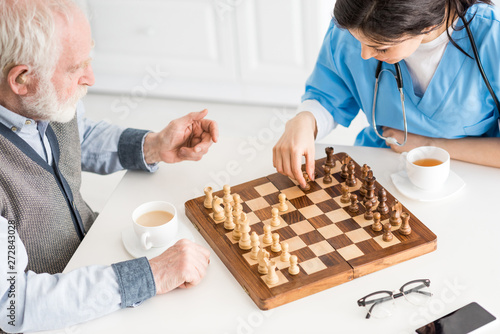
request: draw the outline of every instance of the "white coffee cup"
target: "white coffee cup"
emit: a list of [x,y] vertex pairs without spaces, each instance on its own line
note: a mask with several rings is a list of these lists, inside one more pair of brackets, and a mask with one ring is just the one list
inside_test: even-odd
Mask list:
[[[142,204],[133,211],[132,215],[133,225],[135,233],[139,239],[141,245],[144,250],[148,250],[154,247],[162,247],[166,246],[173,241],[178,231],[178,219],[176,209],[173,205],[167,202],[159,201],[154,201]],[[171,215],[164,214],[165,212]]]
[[447,180],[448,178],[450,167],[450,158],[449,153],[445,150],[437,147],[429,146],[422,146],[409,151],[406,155],[406,170],[409,180],[417,187],[424,190],[437,190],[441,188]]

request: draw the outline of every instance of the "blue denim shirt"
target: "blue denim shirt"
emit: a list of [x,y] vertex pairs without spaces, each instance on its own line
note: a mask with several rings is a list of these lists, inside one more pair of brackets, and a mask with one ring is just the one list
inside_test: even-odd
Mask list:
[[[8,332],[39,331],[66,327],[105,315],[121,308],[135,306],[156,294],[156,288],[149,263],[145,257],[106,266],[93,266],[83,267],[64,274],[38,274],[31,271],[25,272],[28,260],[24,245],[10,224],[4,217],[0,217],[0,294],[0,328]],[[103,174],[107,174],[124,169],[140,169],[154,172],[159,166],[145,164],[142,148],[145,136],[148,131],[133,129],[126,129],[104,122],[94,122],[85,118],[83,103],[78,102],[77,113],[82,156],[82,170]],[[15,132],[48,162],[52,161],[52,153],[45,132],[48,122],[37,122],[14,113],[0,106],[0,122]],[[7,260],[9,255],[9,245],[15,245],[15,275]],[[15,311],[11,310],[14,299]],[[15,282],[13,291],[11,282]]]

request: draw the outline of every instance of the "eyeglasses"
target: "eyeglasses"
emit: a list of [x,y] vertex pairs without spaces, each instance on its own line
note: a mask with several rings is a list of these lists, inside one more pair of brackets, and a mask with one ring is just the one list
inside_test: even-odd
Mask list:
[[432,295],[429,288],[430,286],[430,279],[420,279],[411,281],[405,284],[400,288],[398,294],[393,291],[389,291],[385,290],[372,293],[358,300],[357,302],[359,307],[365,307],[368,309],[366,319],[368,319],[373,316],[375,318],[384,318],[389,316],[392,314],[391,310],[394,306],[394,299],[404,296],[407,301],[418,306],[425,305],[429,300]]

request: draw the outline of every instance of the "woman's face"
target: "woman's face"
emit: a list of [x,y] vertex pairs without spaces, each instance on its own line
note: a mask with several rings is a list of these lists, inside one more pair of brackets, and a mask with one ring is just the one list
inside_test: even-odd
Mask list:
[[374,58],[381,61],[391,64],[396,63],[411,55],[419,46],[427,35],[425,34],[403,38],[394,42],[385,44],[381,44],[373,41],[364,36],[364,35],[360,30],[352,29],[354,30],[349,30],[353,37],[355,37],[361,44],[361,57],[364,59]]

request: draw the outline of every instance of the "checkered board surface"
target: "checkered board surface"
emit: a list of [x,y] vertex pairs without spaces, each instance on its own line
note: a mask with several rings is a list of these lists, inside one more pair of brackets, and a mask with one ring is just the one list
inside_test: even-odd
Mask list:
[[[241,196],[243,209],[250,222],[251,232],[255,231],[259,235],[262,248],[263,224],[269,224],[271,217],[271,209],[279,204],[278,196],[281,191],[287,196],[288,211],[280,213],[280,226],[272,227],[272,233],[280,234],[280,242],[286,241],[289,245],[289,253],[298,257],[300,273],[294,277],[288,273],[289,263],[280,261],[281,252],[275,253],[271,251],[271,244],[264,247],[270,254],[270,259],[276,262],[279,281],[276,285],[269,286],[264,280],[264,276],[258,273],[258,263],[250,258],[250,251],[241,250],[232,236],[232,232],[225,230],[222,223],[214,223],[212,210],[204,207],[204,196],[186,202],[185,206],[186,214],[259,308],[270,309],[370,273],[435,250],[437,242],[436,236],[404,207],[402,211],[410,213],[411,235],[405,236],[398,232],[398,227],[393,227],[393,240],[389,242],[382,241],[382,232],[374,232],[371,228],[373,221],[364,220],[365,207],[359,202],[359,212],[353,214],[348,211],[349,204],[340,203],[341,185],[344,181],[340,176],[341,160],[346,153],[335,154],[336,166],[332,171],[333,183],[327,184],[323,183],[324,172],[322,167],[326,159],[316,160],[316,180],[309,183],[312,188],[307,191],[301,190],[295,181],[277,173],[239,185],[231,187],[231,194],[237,193]],[[350,187],[350,193],[359,195],[361,167],[355,162],[357,182],[356,187]],[[387,205],[391,206],[396,199],[387,191]],[[381,220],[382,224],[388,223],[390,214],[384,214]],[[375,195],[381,187],[380,183],[376,182]],[[223,197],[222,190],[213,194]]]

